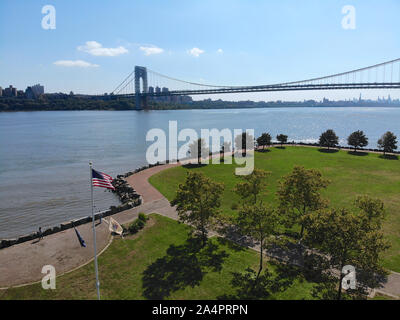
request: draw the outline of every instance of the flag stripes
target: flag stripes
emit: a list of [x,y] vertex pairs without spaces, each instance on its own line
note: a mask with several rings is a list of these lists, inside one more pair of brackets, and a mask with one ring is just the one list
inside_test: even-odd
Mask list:
[[115,190],[115,188],[112,184],[112,182],[113,178],[109,175],[92,169],[92,185],[96,187],[100,187],[109,189],[114,190]]

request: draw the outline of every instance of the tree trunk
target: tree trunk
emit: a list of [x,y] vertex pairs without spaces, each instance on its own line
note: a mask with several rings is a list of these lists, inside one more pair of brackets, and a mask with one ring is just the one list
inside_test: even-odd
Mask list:
[[343,278],[342,269],[341,267],[340,274],[340,278],[339,282],[340,280],[339,287],[337,296],[337,300],[341,300],[342,288],[342,282]]
[[[339,278],[340,280],[339,287],[337,295],[337,300],[341,300],[342,292],[342,281],[344,277],[343,272],[342,274],[343,268],[345,264],[342,261],[341,266],[339,272],[340,272],[340,276]],[[344,254],[345,259],[341,260],[343,261],[346,261],[347,253]]]
[[303,237],[304,229],[304,224],[301,224],[301,226],[300,239],[304,238]]
[[202,234],[202,247],[204,248],[206,244],[207,240],[205,229],[203,226],[201,230]]
[[255,283],[257,282],[262,270],[263,266],[263,239],[260,243],[260,262],[259,269],[258,273],[256,277]]

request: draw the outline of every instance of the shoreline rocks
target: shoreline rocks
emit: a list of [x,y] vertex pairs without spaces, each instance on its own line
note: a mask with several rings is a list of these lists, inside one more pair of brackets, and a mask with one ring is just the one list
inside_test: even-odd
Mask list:
[[[119,197],[121,204],[117,206],[111,206],[108,210],[95,214],[95,220],[100,219],[100,215],[104,217],[110,216],[115,214],[138,206],[142,204],[142,197],[127,183],[126,178],[146,169],[161,165],[168,164],[168,160],[164,163],[159,163],[146,165],[121,175],[119,175],[112,182],[116,190],[112,191]],[[63,222],[58,225],[50,227],[42,231],[43,236],[51,235],[92,221],[92,216],[86,216],[75,220]],[[32,232],[32,233],[9,239],[0,239],[0,249],[6,248],[14,245],[33,240],[38,239],[40,235],[36,232]],[[319,147],[318,143],[289,142],[284,145],[314,146]],[[377,152],[383,153],[382,150],[359,148],[358,151]],[[338,149],[352,150],[351,148],[342,146],[338,146]],[[400,154],[399,150],[392,153],[395,154]],[[275,142],[270,145],[281,145]]]
[[[126,178],[136,173],[158,165],[162,165],[161,163],[157,163],[152,165],[152,164],[138,168],[132,172],[128,172],[122,175],[118,175],[113,181],[112,183],[116,189],[111,192],[115,193],[119,197],[121,204],[117,206],[111,206],[108,210],[94,214],[95,220],[99,220],[100,216],[105,217],[136,207],[142,204],[142,197],[129,185],[125,179]],[[42,235],[46,236],[60,232],[93,221],[91,216],[84,217],[69,221],[63,222],[58,225],[50,227],[42,231]],[[34,240],[39,238],[38,232],[32,232],[32,233],[9,239],[0,239],[0,250],[21,243]]]

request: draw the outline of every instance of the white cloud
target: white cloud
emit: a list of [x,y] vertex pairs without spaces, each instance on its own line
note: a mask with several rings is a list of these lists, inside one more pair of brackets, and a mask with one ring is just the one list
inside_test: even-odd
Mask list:
[[157,46],[140,46],[140,50],[142,50],[146,56],[148,56],[154,54],[160,54],[164,52],[164,49],[156,47]]
[[189,54],[195,57],[199,57],[201,53],[202,55],[205,51],[195,47],[196,48],[192,48],[192,49],[187,51],[188,53]]
[[53,64],[57,65],[57,66],[72,67],[81,67],[85,68],[90,67],[99,67],[99,65],[90,63],[82,60],[59,60],[53,63]]
[[222,49],[218,49],[217,52],[219,54],[223,54],[223,50]]
[[125,47],[121,46],[114,48],[106,48],[102,46],[103,45],[95,41],[87,41],[84,45],[76,47],[79,51],[83,51],[95,56],[117,56],[123,54],[128,53],[128,51]]

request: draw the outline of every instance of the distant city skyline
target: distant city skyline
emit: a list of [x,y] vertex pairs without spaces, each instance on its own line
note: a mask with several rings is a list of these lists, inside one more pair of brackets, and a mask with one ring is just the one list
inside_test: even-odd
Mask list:
[[[43,83],[47,92],[58,92],[86,94],[101,94],[112,91],[133,69],[135,65],[145,66],[161,73],[183,80],[220,85],[257,85],[299,80],[342,72],[394,59],[400,56],[399,22],[400,2],[396,0],[384,0],[379,2],[371,0],[331,1],[304,0],[300,3],[287,0],[279,1],[212,0],[194,1],[173,0],[169,1],[151,0],[145,2],[122,0],[113,3],[108,1],[87,2],[69,1],[20,1],[2,0],[0,4],[0,83],[11,84],[17,88],[25,88],[31,83]],[[301,101],[311,99],[319,101],[325,97],[331,100],[343,100],[357,98],[361,93],[357,90],[339,91],[285,92],[228,94],[204,96],[193,96],[194,101],[207,98],[234,101],[246,100],[261,101]],[[56,29],[43,29],[41,24],[44,16],[41,9],[46,5],[52,5],[56,10]],[[362,97],[369,99],[391,95],[392,99],[400,99],[400,90],[362,90]],[[345,5],[352,5],[355,9],[355,29],[345,29],[342,24],[343,16],[342,10]]]

